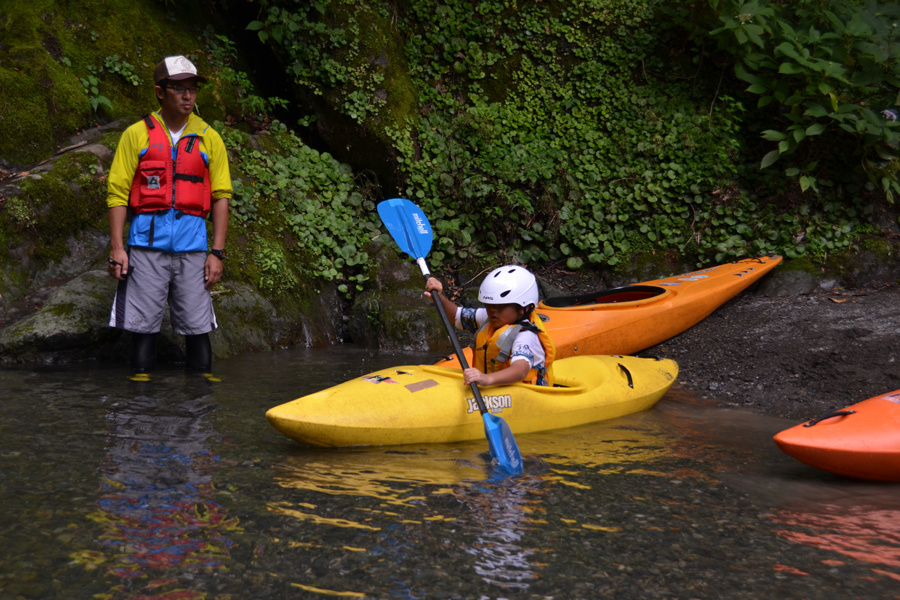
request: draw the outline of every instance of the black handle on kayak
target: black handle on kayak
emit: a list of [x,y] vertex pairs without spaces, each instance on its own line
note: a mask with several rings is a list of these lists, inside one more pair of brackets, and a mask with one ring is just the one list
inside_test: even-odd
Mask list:
[[827,414],[805,424],[804,423],[804,427],[810,427],[815,425],[824,420],[835,417],[840,416],[845,416],[857,413],[853,410],[840,410],[842,411],[837,411]]
[[633,389],[634,388],[632,375],[631,374],[629,370],[621,363],[617,363],[619,367],[623,370],[627,377],[629,387]]
[[[433,290],[429,292],[443,323],[452,344],[463,371],[469,367],[460,343],[455,333],[455,325],[451,323],[437,292]],[[477,384],[473,382],[470,386],[481,414],[487,413],[487,409]],[[431,273],[427,273],[423,276],[427,281]]]

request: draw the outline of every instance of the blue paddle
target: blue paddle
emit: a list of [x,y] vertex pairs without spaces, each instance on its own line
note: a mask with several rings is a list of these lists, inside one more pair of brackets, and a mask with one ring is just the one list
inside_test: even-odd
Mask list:
[[[433,237],[431,227],[427,218],[418,206],[406,199],[395,198],[380,202],[377,207],[379,215],[391,235],[402,251],[414,258],[419,266],[426,280],[431,276],[424,258],[432,247]],[[512,474],[519,474],[523,472],[521,455],[514,437],[507,423],[501,418],[487,411],[479,388],[474,382],[470,385],[482,417],[491,455],[503,469]],[[438,294],[432,292],[431,296],[449,336],[457,357],[463,369],[468,369],[468,364],[459,341],[455,333],[455,327],[450,321]]]

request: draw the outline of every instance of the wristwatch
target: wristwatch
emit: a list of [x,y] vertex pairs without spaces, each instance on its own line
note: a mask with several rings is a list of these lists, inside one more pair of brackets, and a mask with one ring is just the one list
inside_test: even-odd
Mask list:
[[210,252],[211,255],[216,256],[219,260],[224,261],[227,255],[227,251],[224,249],[219,250],[217,249],[211,249]]

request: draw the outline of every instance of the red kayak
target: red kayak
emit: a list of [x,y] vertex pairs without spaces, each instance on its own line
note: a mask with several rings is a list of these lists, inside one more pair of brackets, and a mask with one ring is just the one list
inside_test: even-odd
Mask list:
[[774,437],[775,444],[786,454],[811,466],[837,474],[860,479],[876,481],[900,481],[900,389],[861,402],[781,432]]

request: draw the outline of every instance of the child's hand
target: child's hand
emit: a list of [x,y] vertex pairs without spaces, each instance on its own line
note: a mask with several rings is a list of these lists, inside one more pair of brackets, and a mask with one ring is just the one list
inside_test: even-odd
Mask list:
[[442,292],[442,285],[440,281],[434,277],[430,277],[426,282],[426,287],[425,285],[426,292],[423,294],[430,299],[432,297],[429,292],[433,290],[437,292],[440,295]]
[[463,370],[464,382],[468,385],[474,383],[485,386],[491,384],[490,377],[482,372],[478,369],[473,367]]

